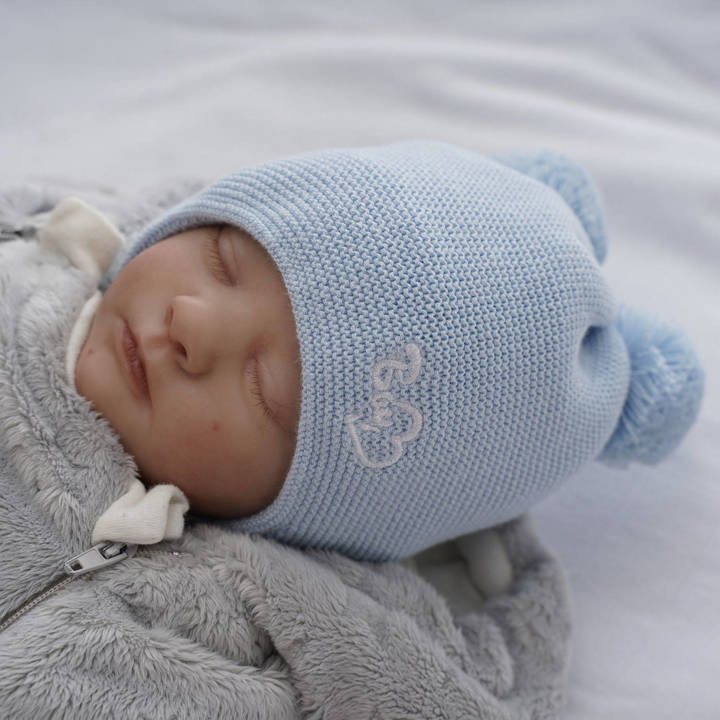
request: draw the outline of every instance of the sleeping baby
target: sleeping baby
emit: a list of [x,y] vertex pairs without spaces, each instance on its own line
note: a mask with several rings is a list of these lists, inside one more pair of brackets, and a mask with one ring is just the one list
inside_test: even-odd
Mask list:
[[237,517],[254,514],[269,505],[281,488],[293,455],[300,407],[300,356],[291,306],[279,272],[262,246],[240,228],[219,225],[201,227],[173,235],[138,254],[115,278],[102,297],[77,360],[75,377],[77,389],[115,427],[127,451],[135,458],[146,483],[173,483],[183,490],[195,512],[220,517]]
[[689,343],[679,331],[649,316],[617,306],[599,267],[606,252],[603,219],[594,188],[582,169],[553,153],[511,154],[492,159],[443,143],[413,142],[380,147],[315,152],[242,170],[213,184],[163,215],[140,234],[121,266],[105,277],[100,294],[83,311],[67,354],[77,390],[112,425],[147,486],[174,486],[184,493],[194,514],[217,518],[238,531],[255,532],[295,545],[335,549],[360,560],[403,559],[442,541],[501,523],[527,511],[587,462],[597,459],[622,466],[632,460],[655,463],[675,448],[697,415],[704,377]]

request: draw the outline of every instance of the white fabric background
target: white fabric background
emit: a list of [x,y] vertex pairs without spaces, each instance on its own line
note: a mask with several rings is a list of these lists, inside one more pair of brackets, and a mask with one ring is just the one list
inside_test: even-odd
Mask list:
[[593,466],[536,509],[536,526],[567,568],[575,604],[575,632],[566,717],[585,720],[709,719],[720,717],[720,130],[720,5],[709,0],[576,3],[562,0],[491,3],[454,0],[352,3],[271,1],[221,2],[3,2],[0,6],[0,182],[58,179],[135,189],[177,176],[211,179],[249,163],[320,147],[370,144],[415,137],[449,140],[487,153],[508,148],[547,146],[567,153],[589,169],[605,197],[610,237],[607,273],[619,297],[679,323],[693,337],[708,374],[701,419],[678,451],[660,466],[623,472]]

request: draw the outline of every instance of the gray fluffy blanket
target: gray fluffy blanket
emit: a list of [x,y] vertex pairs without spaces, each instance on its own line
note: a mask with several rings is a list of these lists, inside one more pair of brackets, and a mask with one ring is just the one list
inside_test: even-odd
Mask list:
[[[229,532],[219,525],[191,522],[180,540],[141,548],[133,558],[69,581],[0,632],[0,718],[335,718],[345,720],[360,718],[556,718],[567,660],[569,616],[562,575],[523,519],[491,531],[512,564],[512,584],[490,598],[480,594],[465,543],[446,543],[442,553],[426,553],[414,563],[363,563],[330,552],[292,548],[258,537]],[[64,561],[89,547],[94,520],[124,491],[136,468],[110,427],[68,385],[63,371],[65,344],[76,315],[94,288],[91,278],[32,241],[32,230],[61,198],[72,193],[103,210],[127,236],[194,186],[190,182],[138,197],[125,197],[95,188],[28,186],[0,190],[0,220],[7,240],[0,247],[0,622],[62,575]],[[425,576],[441,586],[442,575],[451,595],[443,596]]]

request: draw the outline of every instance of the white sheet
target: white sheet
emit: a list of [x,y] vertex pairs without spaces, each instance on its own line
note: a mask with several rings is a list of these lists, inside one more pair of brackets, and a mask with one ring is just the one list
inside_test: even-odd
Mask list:
[[690,718],[701,720],[720,717],[720,378],[720,16],[720,5],[699,0],[577,3],[554,0],[545,3],[395,2],[266,2],[48,2],[4,2],[0,7],[0,88],[0,181],[56,178],[106,182],[111,187],[140,187],[177,175],[211,179],[245,164],[313,148],[376,143],[411,137],[434,137],[488,152],[509,148],[547,146],[567,153],[586,165],[604,194],[610,231],[609,278],[621,299],[653,310],[682,325],[693,338],[708,373],[702,417],[680,449],[662,465],[622,473],[594,465],[537,508],[536,526],[567,567],[575,602],[575,638],[566,717],[581,720]]

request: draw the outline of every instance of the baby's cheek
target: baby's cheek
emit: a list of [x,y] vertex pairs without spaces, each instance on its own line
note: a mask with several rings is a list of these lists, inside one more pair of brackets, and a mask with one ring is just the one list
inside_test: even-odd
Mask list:
[[192,423],[182,423],[179,429],[178,449],[182,449],[181,453],[188,462],[206,461],[208,457],[217,457],[225,441],[222,423],[217,419],[198,421]]
[[225,441],[226,429],[219,419],[212,419],[199,424],[195,431],[200,444],[206,445],[210,449],[216,449],[217,445]]
[[152,437],[154,449],[152,463],[155,467],[155,473],[171,476],[194,474],[199,470],[206,469],[209,462],[218,457],[221,428],[220,422],[216,420],[206,421],[194,420],[186,418],[164,425],[156,424],[152,431]]

